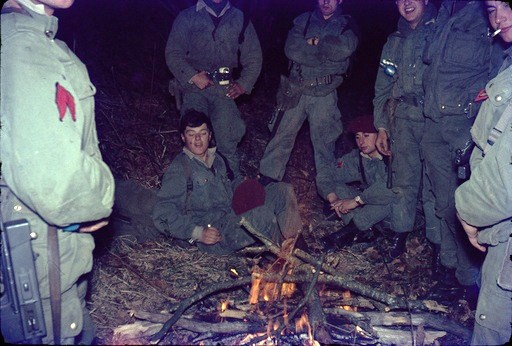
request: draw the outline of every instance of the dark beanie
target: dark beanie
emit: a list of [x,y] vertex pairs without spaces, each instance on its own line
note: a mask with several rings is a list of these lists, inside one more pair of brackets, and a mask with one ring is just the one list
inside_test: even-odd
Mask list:
[[264,204],[265,202],[265,190],[263,186],[257,179],[247,179],[240,184],[235,190],[232,202],[232,208],[236,215],[242,214],[246,212]]
[[374,120],[373,115],[365,114],[363,114],[349,121],[347,125],[347,131],[354,134],[358,132],[369,133],[376,133],[379,132],[375,129],[374,124]]
[[216,3],[212,0],[203,0],[207,6],[213,10],[217,15],[218,16],[222,11],[228,2],[230,0],[223,0],[219,3]]

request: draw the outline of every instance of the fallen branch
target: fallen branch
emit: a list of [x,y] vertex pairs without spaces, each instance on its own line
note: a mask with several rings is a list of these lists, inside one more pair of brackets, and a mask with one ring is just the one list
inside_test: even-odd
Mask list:
[[208,296],[213,293],[219,291],[229,289],[246,285],[251,283],[252,277],[246,278],[241,278],[231,282],[225,282],[211,285],[211,286],[203,291],[199,292],[188,298],[182,301],[179,305],[174,314],[163,326],[161,330],[152,337],[151,341],[152,345],[158,343],[162,337],[166,335],[171,327],[178,321],[183,313],[192,305]]
[[[380,291],[356,281],[352,278],[346,278],[348,275],[344,273],[340,273],[334,268],[322,262],[300,249],[296,248],[293,252],[293,255],[289,255],[286,259],[291,263],[297,266],[303,265],[305,263],[319,268],[326,273],[331,274],[324,276],[322,282],[335,284],[343,288],[351,291],[360,295],[368,297],[377,301],[385,303],[391,309],[405,309],[409,308],[417,310],[429,311],[441,305],[431,301],[410,301],[385,292]],[[269,251],[280,257],[281,255],[280,248],[258,230],[246,219],[242,217],[240,224],[245,227],[247,231],[262,241]]]

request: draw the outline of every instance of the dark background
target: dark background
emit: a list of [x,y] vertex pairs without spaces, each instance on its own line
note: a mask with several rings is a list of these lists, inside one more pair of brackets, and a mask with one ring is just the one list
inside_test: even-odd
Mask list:
[[[152,83],[153,87],[165,88],[170,75],[165,64],[164,49],[173,20],[179,11],[194,4],[194,0],[77,0],[71,9],[55,13],[60,19],[59,37],[64,40],[87,65],[94,83],[101,89],[113,73],[121,74],[128,83],[122,87],[138,89],[149,87]],[[353,62],[349,80],[344,83],[341,92],[348,94],[352,104],[347,106],[349,112],[355,107],[363,111],[371,111],[371,100],[373,96],[373,87],[381,50],[389,34],[395,30],[398,17],[395,0],[344,0],[343,5],[344,12],[352,16],[359,28],[361,36],[361,43],[353,58]],[[277,81],[277,77],[286,67],[286,59],[283,52],[284,42],[294,17],[313,8],[316,4],[316,0],[233,0],[232,3],[250,15],[256,27],[264,52],[264,67],[257,87],[272,88]]]

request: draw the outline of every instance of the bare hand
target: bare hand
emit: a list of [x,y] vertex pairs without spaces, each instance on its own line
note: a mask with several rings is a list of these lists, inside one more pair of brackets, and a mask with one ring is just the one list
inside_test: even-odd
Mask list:
[[314,46],[318,45],[319,39],[318,37],[313,37],[308,39],[307,38],[307,43],[310,45],[314,45]]
[[207,72],[203,71],[201,71],[192,77],[191,80],[200,90],[202,90],[211,85],[213,85],[213,83],[209,78]]
[[102,221],[95,222],[91,224],[92,223],[88,223],[83,226],[80,227],[78,231],[81,233],[91,233],[96,231],[109,224],[109,221],[107,220],[100,220]]
[[226,96],[232,99],[236,99],[238,97],[243,94],[245,94],[246,90],[236,82],[232,82],[228,88],[228,90]]
[[335,211],[339,217],[342,214],[346,214],[348,213],[359,206],[359,204],[353,199],[341,199],[333,203],[331,203],[331,209]]
[[388,142],[388,135],[385,129],[379,129],[378,134],[376,141],[376,145],[377,149],[382,155],[389,156],[391,155],[391,150],[389,149]]
[[479,244],[478,241],[478,230],[475,226],[470,225],[461,218],[457,212],[457,216],[462,226],[465,231],[472,246],[483,252],[486,252],[486,247]]
[[221,239],[221,235],[219,231],[214,227],[205,227],[203,231],[201,237],[198,241],[207,245],[212,245],[217,243],[222,240]]

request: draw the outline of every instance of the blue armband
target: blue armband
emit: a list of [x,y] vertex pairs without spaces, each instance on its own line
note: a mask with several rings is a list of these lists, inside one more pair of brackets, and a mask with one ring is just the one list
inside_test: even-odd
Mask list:
[[80,226],[81,225],[77,223],[75,224],[71,224],[68,226],[62,229],[63,231],[68,232],[74,232],[78,231],[78,230]]

